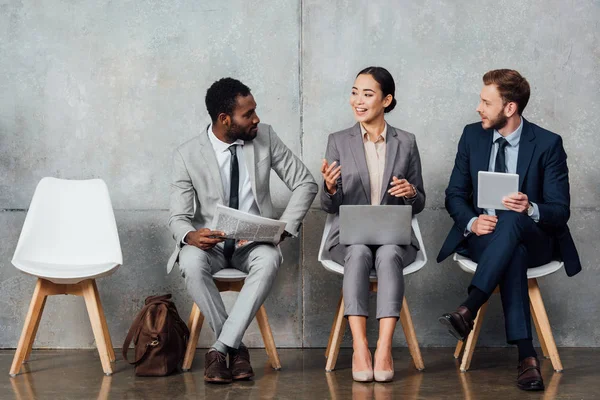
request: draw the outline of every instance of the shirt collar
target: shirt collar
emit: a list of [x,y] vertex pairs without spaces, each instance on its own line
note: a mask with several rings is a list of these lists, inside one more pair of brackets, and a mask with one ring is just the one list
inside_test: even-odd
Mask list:
[[212,129],[213,127],[212,123],[207,127],[208,135],[209,139],[216,154],[228,151],[229,147],[234,144],[239,145],[244,145],[244,141],[240,139],[230,144],[222,141],[218,138],[217,138]]
[[[519,145],[521,135],[523,126],[523,119],[521,116],[520,120],[520,124],[516,130],[510,134],[504,137],[507,141],[508,143],[511,147],[515,147]],[[503,136],[496,130],[494,130],[493,138],[493,142],[494,142],[499,138]]]
[[[387,131],[387,123],[385,123],[384,128],[380,135],[378,136],[377,141],[378,141],[381,137],[384,142],[386,141]],[[360,125],[361,132],[363,139],[365,142],[369,140],[367,135],[367,131],[366,130],[362,124],[358,124]]]

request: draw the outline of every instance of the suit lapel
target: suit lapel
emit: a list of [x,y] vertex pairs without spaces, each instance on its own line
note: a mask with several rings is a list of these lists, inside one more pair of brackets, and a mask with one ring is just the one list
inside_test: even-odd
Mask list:
[[244,141],[244,147],[243,151],[245,162],[246,168],[249,175],[250,180],[253,194],[254,195],[254,199],[258,199],[256,191],[256,182],[255,175],[256,177],[255,164],[255,149],[253,141]]
[[489,129],[484,131],[480,144],[481,148],[477,149],[475,160],[476,172],[483,171],[489,171],[489,165],[490,159],[493,143],[493,130]]
[[[398,150],[401,144],[400,140],[395,129],[388,125],[387,135],[386,140],[386,157],[385,166],[383,174],[383,180],[381,185],[380,204],[382,204],[384,198],[387,193],[388,188],[391,181],[392,176]],[[398,177],[400,180],[406,177]]]
[[362,185],[369,204],[371,203],[370,188],[370,182],[364,147],[363,140],[359,123],[357,123],[353,128],[350,137],[350,148],[354,158],[356,167],[361,180]]
[[201,153],[202,159],[207,166],[209,175],[213,181],[213,186],[217,188],[222,203],[225,204],[225,199],[222,181],[221,174],[213,147],[208,137],[208,126],[200,135],[200,143],[201,147],[200,151]]
[[521,191],[524,179],[527,173],[535,147],[535,135],[529,122],[523,118],[523,126],[519,146],[516,172],[519,176],[519,191]]

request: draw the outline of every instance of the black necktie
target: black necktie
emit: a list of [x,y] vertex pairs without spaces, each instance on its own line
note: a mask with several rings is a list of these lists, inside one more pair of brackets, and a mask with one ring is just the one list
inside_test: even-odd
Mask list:
[[498,143],[498,149],[496,157],[495,164],[494,172],[498,172],[505,173],[507,172],[506,161],[505,149],[508,144],[508,142],[505,138],[501,137],[496,140],[496,143]]
[[[233,144],[227,149],[231,152],[230,173],[230,187],[229,208],[239,209],[239,168],[237,155],[236,148],[237,144]],[[235,248],[235,239],[226,239],[224,243],[224,255],[227,260],[230,260],[234,252]]]

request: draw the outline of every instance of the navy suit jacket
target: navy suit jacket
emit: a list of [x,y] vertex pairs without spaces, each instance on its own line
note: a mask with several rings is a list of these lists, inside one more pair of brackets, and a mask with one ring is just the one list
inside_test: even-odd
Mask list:
[[[516,172],[519,176],[519,190],[527,195],[530,201],[538,205],[540,214],[539,227],[554,237],[557,245],[557,254],[564,262],[567,275],[572,276],[581,271],[581,263],[567,224],[570,214],[570,194],[568,177],[567,158],[560,136],[523,119],[523,127],[519,147]],[[490,155],[492,147],[493,129],[485,130],[479,122],[465,126],[459,145],[455,163],[446,192],[445,206],[454,221],[454,225],[448,235],[437,257],[439,263],[462,247],[465,229],[471,219],[483,213],[483,209],[477,207],[477,179],[479,171],[488,171]]]

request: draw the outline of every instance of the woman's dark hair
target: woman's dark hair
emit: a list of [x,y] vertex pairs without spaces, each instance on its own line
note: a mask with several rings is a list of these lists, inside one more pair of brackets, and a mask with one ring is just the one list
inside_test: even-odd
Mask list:
[[388,113],[394,109],[396,105],[395,92],[395,83],[393,78],[391,74],[385,68],[381,67],[374,66],[370,66],[360,71],[357,76],[364,74],[368,74],[372,76],[376,82],[378,82],[383,93],[384,98],[388,95],[392,95],[393,98],[391,103],[384,109],[384,113]]

